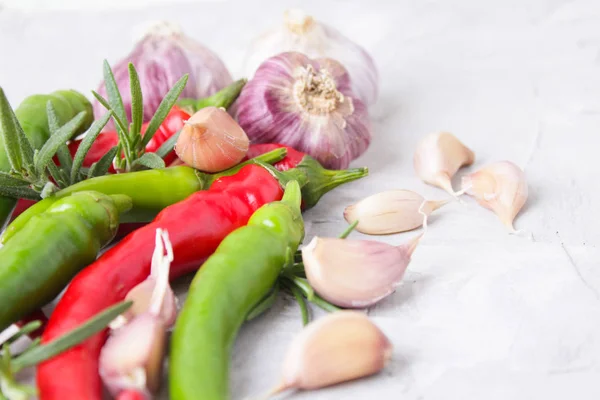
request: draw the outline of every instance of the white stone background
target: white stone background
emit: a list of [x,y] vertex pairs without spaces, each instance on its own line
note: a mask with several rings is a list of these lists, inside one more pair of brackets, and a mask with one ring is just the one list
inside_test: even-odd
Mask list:
[[[510,159],[526,170],[531,195],[515,226],[533,232],[535,241],[508,235],[494,215],[468,199],[466,206],[454,203],[439,210],[431,220],[430,229],[414,255],[402,287],[368,312],[390,337],[395,347],[393,362],[378,376],[324,390],[293,395],[298,399],[546,399],[599,399],[600,391],[600,271],[600,173],[600,2],[594,0],[416,1],[221,1],[213,2],[29,0],[0,0],[0,83],[14,105],[29,94],[70,87],[85,91],[95,88],[101,76],[101,62],[105,58],[113,62],[131,50],[131,27],[149,20],[167,19],[181,24],[186,32],[217,51],[237,78],[246,46],[253,37],[280,20],[283,10],[296,5],[330,23],[370,51],[380,69],[381,96],[371,111],[375,136],[369,151],[352,165],[368,165],[371,177],[336,190],[306,215],[307,237],[336,235],[344,228],[342,209],[363,197],[385,189],[408,188],[431,198],[443,198],[445,193],[419,182],[412,169],[412,153],[419,138],[432,131],[451,130],[477,153],[476,165],[459,173],[466,173],[495,160]],[[261,393],[277,381],[279,367],[288,343],[301,327],[298,307],[290,299],[281,301],[266,316],[244,326],[233,353],[232,394],[236,400]],[[388,243],[403,243],[416,233],[380,237]]]

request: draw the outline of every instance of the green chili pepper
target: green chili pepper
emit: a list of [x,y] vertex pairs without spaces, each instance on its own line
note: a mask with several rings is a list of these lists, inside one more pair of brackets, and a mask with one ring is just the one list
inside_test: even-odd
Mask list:
[[[25,99],[14,112],[26,136],[34,149],[40,149],[49,137],[50,131],[46,109],[48,101],[51,102],[58,116],[58,121],[61,125],[66,123],[82,111],[86,111],[86,117],[80,127],[75,133],[79,134],[87,130],[93,121],[92,105],[83,95],[73,90],[60,90],[47,95],[34,95]],[[16,203],[16,199],[0,197],[0,229],[4,225],[11,213]],[[0,134],[0,171],[9,172],[11,168],[7,155],[4,149],[4,143]]]
[[34,216],[4,247],[0,248],[0,325],[0,332],[12,323],[49,302],[60,293],[76,273],[95,259],[100,249],[112,240],[118,227],[120,213],[131,208],[131,200],[125,195],[114,195],[110,196],[95,192],[81,192],[54,202],[44,212]]
[[304,235],[304,230],[300,207],[300,188],[296,181],[289,182],[282,201],[267,204],[254,213],[247,225],[231,233],[220,245],[215,253],[208,259],[194,278],[184,306],[176,324],[172,342],[169,374],[171,400],[183,400],[201,398],[205,400],[222,400],[228,398],[228,378],[230,354],[237,332],[249,313],[271,290],[290,254],[295,252]]

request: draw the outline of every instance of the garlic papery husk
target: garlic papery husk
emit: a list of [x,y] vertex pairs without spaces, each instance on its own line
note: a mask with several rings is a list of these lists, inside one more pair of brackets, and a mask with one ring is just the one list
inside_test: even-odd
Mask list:
[[448,203],[448,200],[430,201],[425,200],[420,194],[407,190],[391,190],[372,195],[345,209],[344,216],[347,222],[351,223],[358,220],[357,230],[362,233],[374,235],[389,234],[410,231],[423,225],[423,212],[428,216],[434,211]]
[[351,78],[353,91],[365,104],[370,105],[376,102],[378,91],[378,71],[372,58],[363,48],[346,37],[336,29],[311,17],[301,10],[295,9],[284,12],[284,23],[264,33],[252,42],[245,59],[245,76],[252,76],[263,61],[268,58],[283,52],[294,51],[302,53],[312,58],[330,58],[338,61],[345,66]]
[[513,222],[516,216],[522,208],[526,201],[528,196],[528,188],[524,172],[516,165],[509,161],[499,161],[501,162],[492,163],[469,175],[462,177],[462,186],[464,191],[475,198],[479,204],[491,210],[496,213],[501,222],[508,228],[511,233],[518,233],[513,226]]
[[132,305],[123,316],[124,320],[120,319],[111,327],[116,328],[119,323],[126,322],[139,315],[150,312],[158,316],[166,327],[170,327],[174,324],[177,314],[177,299],[172,289],[169,284],[169,278],[170,264],[173,260],[173,251],[167,232],[161,229],[157,229],[155,240],[155,248],[152,259],[151,270],[151,274],[147,279],[130,290],[126,296],[126,300],[134,301]]
[[340,311],[327,315],[311,323],[294,338],[284,360],[282,371],[282,383],[270,393],[277,393],[290,389],[316,389],[372,375],[382,370],[391,358],[393,349],[391,342],[375,324],[364,314],[352,311]]
[[331,303],[344,308],[362,308],[371,306],[392,293],[401,282],[412,255],[422,235],[422,234],[404,244],[397,246],[374,241],[316,237],[306,246],[302,250],[302,257],[307,278],[316,293]]
[[318,160],[324,167],[332,169],[346,169],[351,161],[366,151],[371,139],[371,128],[367,110],[363,102],[353,96],[347,72],[341,64],[331,59],[312,60],[303,54],[295,52],[288,52],[268,59],[260,66],[253,79],[247,83],[238,99],[238,122],[253,143],[281,143],[306,153]]
[[[148,121],[154,114],[163,98],[174,84],[185,74],[189,74],[189,78],[180,98],[199,98],[208,97],[233,82],[232,78],[224,64],[215,53],[193,39],[185,35],[177,25],[165,22],[159,22],[151,25],[144,36],[135,44],[133,50],[126,56],[115,64],[112,69],[122,97],[128,119],[131,120],[131,99],[128,67],[128,63],[133,63],[138,73],[143,95],[143,101],[144,121]],[[108,111],[96,100],[94,106],[94,113],[97,120]],[[106,89],[103,81],[99,86],[98,92],[106,98]],[[112,119],[105,129],[114,129]]]
[[150,394],[158,391],[161,381],[163,360],[166,348],[167,329],[174,324],[177,310],[175,297],[169,285],[169,268],[173,258],[173,251],[167,232],[157,228],[155,240],[155,248],[152,258],[151,276],[145,281],[135,287],[126,296],[128,300],[133,300],[133,304],[128,313],[123,315],[111,324],[112,332],[100,353],[99,372],[110,393],[116,397],[124,391],[135,391],[150,399]]
[[420,141],[414,154],[414,167],[418,177],[427,183],[441,188],[447,191],[450,195],[456,196],[460,194],[453,190],[451,180],[455,173],[463,166],[471,165],[475,159],[474,153],[462,143],[453,135],[447,132],[440,132],[428,135]]

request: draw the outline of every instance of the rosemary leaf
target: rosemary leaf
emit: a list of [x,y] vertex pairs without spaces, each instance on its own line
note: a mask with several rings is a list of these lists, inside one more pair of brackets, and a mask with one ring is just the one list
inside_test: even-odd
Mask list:
[[90,168],[88,172],[88,178],[92,178],[98,176],[106,175],[117,153],[117,145],[108,151],[99,161],[93,164]]
[[60,188],[64,188],[70,185],[67,177],[63,170],[62,170],[57,166],[53,160],[50,160],[50,161],[47,166],[47,168],[55,182],[57,183]]
[[[67,145],[63,143],[63,145],[59,147],[56,154],[60,163],[61,169],[68,171],[70,171],[72,164],[72,158]],[[48,123],[51,135],[53,135],[60,127],[59,118],[51,101],[48,101],[46,105],[46,110],[48,119]]]
[[272,307],[276,300],[279,292],[279,285],[280,284],[276,283],[273,289],[255,305],[251,311],[247,314],[246,320],[249,321],[254,319],[261,315]]
[[131,98],[132,122],[130,129],[129,134],[134,144],[137,144],[141,139],[141,128],[143,120],[143,98],[138,74],[133,64],[129,63],[128,67],[129,71]]
[[35,168],[38,176],[41,176],[52,159],[60,147],[62,146],[72,137],[82,124],[86,117],[86,112],[83,111],[79,113],[72,119],[53,133],[40,150],[35,160]]
[[22,327],[12,336],[8,339],[7,339],[5,343],[9,344],[9,345],[15,342],[20,338],[23,336],[28,334],[38,329],[42,326],[42,322],[38,320],[34,321],[32,321],[28,323]]
[[95,121],[85,135],[78,148],[73,161],[70,176],[70,183],[74,184],[79,181],[80,173],[83,163],[87,154],[91,148],[94,142],[113,114],[113,112],[109,110],[103,117]]
[[306,326],[309,322],[309,313],[307,305],[301,292],[295,285],[290,285],[290,289],[298,304],[300,308],[301,312],[303,325]]
[[9,187],[0,185],[0,195],[13,198],[20,199],[20,198],[34,200],[40,200],[40,194],[27,186],[23,186]]
[[11,187],[23,186],[28,185],[29,182],[13,176],[9,174],[4,172],[0,172],[0,186]]
[[7,157],[13,171],[21,171],[23,168],[23,161],[18,138],[17,129],[15,122],[14,113],[6,97],[2,88],[0,86],[0,137],[2,137]]
[[115,120],[119,122],[122,126],[126,126],[128,121],[127,116],[119,89],[108,61],[104,60],[103,69],[104,78],[109,107],[106,108],[113,111]]
[[159,157],[164,158],[173,150],[181,132],[181,128],[178,132],[173,135],[159,147],[159,149],[155,152]]
[[132,163],[132,170],[139,169],[140,165],[141,166],[151,169],[160,169],[165,168],[164,160],[154,153],[146,153]]
[[353,230],[355,229],[359,222],[357,219],[356,221],[355,221],[347,227],[347,229],[339,235],[339,238],[342,239],[346,239]]
[[156,112],[150,121],[143,137],[142,148],[146,146],[165,119],[181,93],[185,87],[189,77],[188,74],[179,79],[162,100]]
[[106,328],[109,323],[125,311],[132,305],[132,301],[124,301],[108,308],[93,317],[78,327],[54,340],[48,343],[39,346],[17,357],[12,361],[13,371],[18,371],[24,368],[32,366],[49,359],[79,344],[88,338]]

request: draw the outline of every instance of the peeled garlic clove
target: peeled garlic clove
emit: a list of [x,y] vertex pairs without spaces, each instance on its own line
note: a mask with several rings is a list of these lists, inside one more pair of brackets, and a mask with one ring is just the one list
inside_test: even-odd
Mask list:
[[113,332],[102,349],[99,362],[99,372],[111,395],[116,396],[123,390],[132,389],[154,393],[159,389],[163,362],[166,346],[166,330],[160,319],[149,313],[145,313],[136,317],[125,326]]
[[185,124],[176,143],[175,152],[186,164],[200,170],[213,173],[225,170],[239,163],[245,156],[249,147],[249,140],[245,132],[231,116],[223,109],[212,107],[206,107],[195,113]]
[[375,235],[396,233],[408,231],[423,226],[423,213],[428,216],[434,211],[447,203],[447,200],[439,201],[426,201],[420,194],[407,190],[391,190],[372,195],[345,209],[344,214],[345,219],[350,223],[359,220],[356,230],[363,233]]
[[307,277],[315,292],[328,301],[338,306],[348,308],[361,308],[370,306],[392,293],[400,283],[414,251],[422,234],[407,243],[399,246],[372,241],[316,237],[306,246],[302,250],[302,256]]
[[474,153],[461,142],[456,137],[450,133],[444,132],[428,134],[425,138],[420,141],[414,155],[414,167],[417,174],[420,179],[427,183],[442,188],[452,195],[456,197],[457,193],[452,188],[451,180],[455,173],[463,166],[471,165],[475,159]]
[[291,388],[304,389],[316,389],[359,378],[368,376],[376,373],[383,369],[392,356],[392,344],[376,325],[371,322],[365,314],[349,311],[340,311],[328,315],[310,324],[294,339],[286,356],[283,366],[282,384],[273,392],[277,393]]
[[479,204],[493,211],[499,218],[504,225],[508,228],[511,233],[517,233],[513,226],[514,219],[522,208],[526,201],[528,196],[528,188],[524,172],[517,166],[513,163],[509,161],[502,161],[490,164],[473,173],[462,178],[462,187],[465,192],[475,198]]

